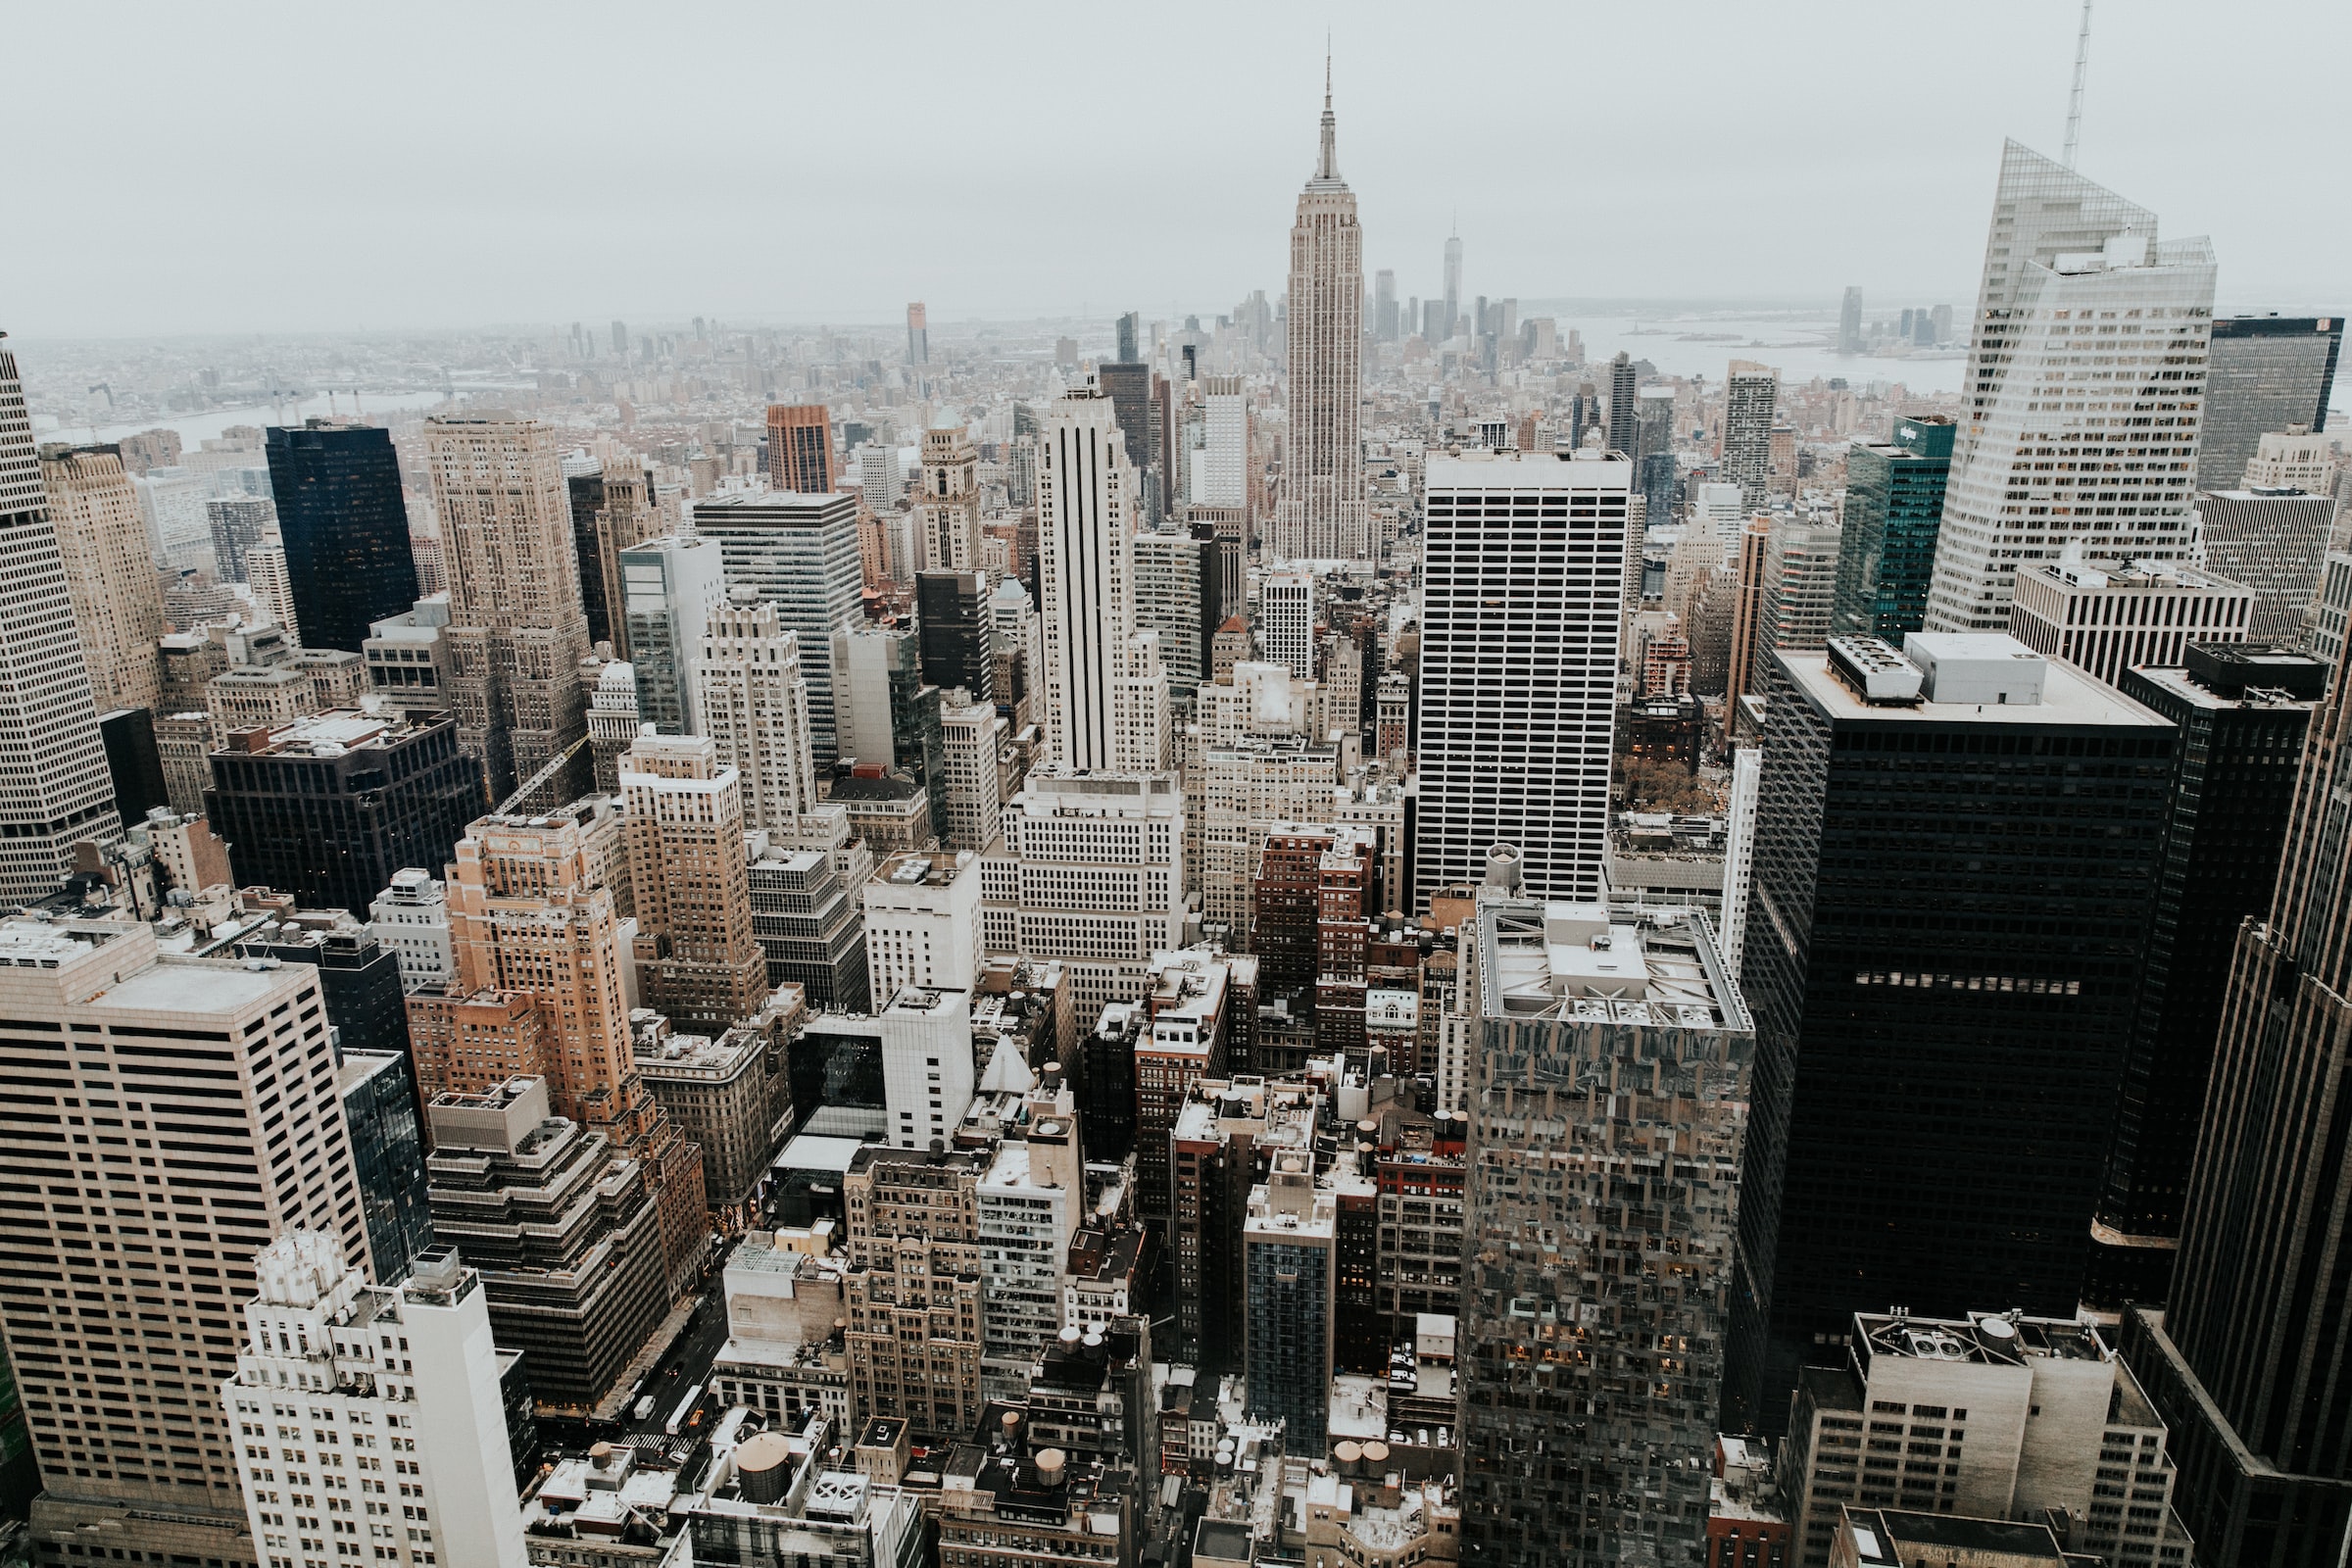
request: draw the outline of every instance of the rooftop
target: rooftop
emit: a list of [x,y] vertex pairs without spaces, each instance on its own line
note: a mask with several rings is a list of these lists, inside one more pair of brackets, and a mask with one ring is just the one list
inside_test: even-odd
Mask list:
[[[2093,678],[2057,661],[2042,661],[2040,700],[2034,704],[1936,701],[1932,685],[1925,700],[1897,706],[1869,702],[1832,668],[1828,650],[1777,650],[1773,657],[1814,708],[1833,721],[1882,721],[2050,726],[2058,725],[2167,729],[2169,722]],[[1999,637],[1986,640],[2013,644],[2013,639]]]
[[1611,909],[1599,905],[1492,899],[1479,908],[1485,1015],[1496,1018],[1563,1017],[1586,1021],[1669,1024],[1687,1028],[1748,1028],[1748,1019],[1721,965],[1704,923],[1672,909]]

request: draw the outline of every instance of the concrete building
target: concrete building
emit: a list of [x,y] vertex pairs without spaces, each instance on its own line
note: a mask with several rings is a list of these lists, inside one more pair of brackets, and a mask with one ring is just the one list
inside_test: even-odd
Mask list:
[[[1662,922],[1646,912],[1515,898],[1517,858],[1497,848],[1463,945],[1478,1031],[1469,1094],[1459,1349],[1464,1554],[1487,1562],[1618,1564],[1640,1555],[1695,1560],[1703,1549],[1708,1478],[1694,1458],[1712,1446],[1734,1293],[1736,1211],[1754,1028],[1702,920]],[[1612,1272],[1612,1258],[1673,1254],[1679,1261],[1676,1291],[1642,1292],[1631,1278],[1595,1291],[1581,1281]],[[1633,1071],[1656,1091],[1636,1098],[1595,1091],[1596,1078]],[[1554,1367],[1548,1348],[1572,1316],[1587,1352]],[[1528,1092],[1537,1084],[1589,1086],[1572,1094]],[[1535,1451],[1559,1456],[1543,1467],[1525,1461]]]
[[[579,661],[590,651],[556,430],[531,419],[447,417],[428,418],[424,436],[435,509],[448,560],[451,618],[442,638],[450,650],[452,706],[466,749],[482,759],[491,800],[502,801],[584,735],[587,696],[578,683]],[[556,779],[554,799],[569,799],[585,773],[575,780]]]
[[1172,774],[1032,773],[1021,793],[1005,808],[1001,845],[981,860],[984,950],[1060,961],[1070,988],[1076,1028],[1090,1031],[1103,1004],[1139,994],[1153,952],[1183,946],[1185,797]]
[[877,1004],[880,1064],[887,1121],[883,1137],[900,1150],[927,1150],[952,1135],[961,1122],[974,1095],[975,1075],[970,990],[909,984]]
[[1721,447],[1724,479],[1740,487],[1742,504],[1751,509],[1764,506],[1772,489],[1771,450],[1779,384],[1777,368],[1736,359],[1728,368]]
[[925,430],[921,441],[918,488],[910,504],[923,569],[968,571],[981,567],[980,488],[976,479],[977,450],[965,425],[948,425]]
[[1949,1518],[2062,1524],[2067,1546],[2124,1568],[2186,1568],[2191,1545],[2172,1503],[2178,1474],[2165,1449],[2166,1426],[2099,1328],[2075,1321],[1984,1313],[1949,1319],[1857,1313],[1838,1364],[1806,1367],[1794,1396],[1780,1485],[1794,1534],[1795,1568],[1828,1568],[1836,1554],[1842,1510],[1888,1507]]
[[[814,1012],[870,1005],[861,896],[862,878],[854,886],[844,877],[832,855],[797,834],[778,839],[761,830],[747,836],[748,876],[754,935],[765,956],[768,986],[799,985]],[[829,814],[846,829],[846,813],[828,808]]]
[[728,587],[750,587],[760,599],[774,602],[780,628],[795,634],[808,690],[809,739],[815,766],[829,769],[837,755],[831,648],[834,633],[862,624],[862,578],[858,538],[858,500],[853,494],[730,492],[698,500],[693,506],[695,532],[719,540]]
[[435,1236],[479,1269],[492,1329],[507,1348],[520,1350],[535,1398],[544,1409],[580,1413],[593,1409],[615,1392],[617,1378],[659,1324],[669,1303],[664,1280],[662,1218],[642,1164],[618,1151],[605,1134],[551,1114],[546,1080],[517,1077],[485,1094],[439,1094],[425,1107],[433,1150],[428,1165]]
[[706,1203],[715,1214],[739,1215],[754,1197],[791,1124],[789,1094],[781,1091],[787,1025],[779,1013],[798,1010],[796,998],[714,1036],[670,1031],[667,1020],[646,1008],[633,1015],[636,1072],[680,1136],[701,1149]]
[[391,950],[398,958],[404,991],[411,993],[443,983],[453,972],[454,960],[450,924],[443,883],[420,867],[406,867],[393,873],[388,886],[368,906],[368,927],[378,942]]
[[[365,1530],[371,1561],[413,1567],[525,1568],[528,1562],[501,1389],[501,1370],[480,1276],[449,1250],[435,1250],[396,1288],[368,1284],[363,1270],[346,1263],[334,1234],[297,1229],[274,1239],[255,1256],[256,1296],[245,1305],[246,1347],[220,1396],[241,1434],[238,1468],[255,1553],[270,1563],[324,1568]],[[347,1447],[365,1513],[353,1513],[351,1498],[334,1494],[354,1478],[332,1474],[324,1509],[311,1492],[283,1493],[279,1469],[310,1466],[313,1447],[319,1467],[343,1468]],[[374,1494],[387,1468],[397,1479],[399,1505]]]
[[766,412],[767,451],[767,473],[771,486],[777,491],[815,495],[829,494],[835,490],[835,464],[829,413],[823,404],[771,405]]
[[2256,596],[2240,583],[2182,564],[2087,561],[2071,550],[2055,562],[2020,567],[2009,612],[2010,635],[2035,653],[2067,662],[2113,685],[2127,668],[2142,665],[2178,667],[2189,643],[2245,642],[2250,635]]
[[2216,573],[2252,591],[2253,602],[2247,623],[2248,640],[2270,643],[2289,642],[2301,635],[2307,613],[2320,589],[2323,565],[2337,509],[2333,495],[2236,489],[2200,492],[2197,505],[2205,562]]
[[[153,1562],[178,1554],[251,1563],[236,1430],[217,1396],[234,1367],[235,1314],[253,1294],[240,1262],[278,1232],[301,1226],[337,1235],[348,1257],[367,1258],[368,1239],[315,970],[158,955],[154,926],[129,922],[0,922],[0,1061],[16,1097],[0,1108],[0,1141],[17,1190],[5,1220],[15,1264],[51,1287],[19,1289],[0,1298],[0,1314],[24,1408],[42,1417],[29,1432],[44,1490],[31,1505],[32,1556],[61,1564],[95,1532]],[[154,1165],[75,1162],[64,1116],[119,1120],[88,1101],[119,1106],[128,1095]],[[174,1253],[93,1250],[64,1212],[103,1201],[119,1222]],[[189,1321],[150,1335],[116,1310],[77,1316],[71,1291],[136,1293],[146,1310]],[[282,1136],[303,1157],[274,1159],[269,1140]],[[213,1336],[218,1348],[177,1341],[178,1332]],[[74,1136],[115,1136],[101,1125]],[[168,1445],[191,1450],[173,1464]]]
[[916,851],[894,856],[882,861],[861,891],[871,1009],[879,1013],[908,986],[968,990],[979,971],[982,953],[996,949],[984,945],[981,909],[983,882],[981,858],[969,851],[943,853]]
[[1000,834],[1002,767],[1001,759],[1007,727],[992,702],[956,702],[966,694],[957,688],[944,693],[940,713],[943,748],[942,777],[937,781],[944,808],[946,831],[942,838],[950,850],[987,851]]
[[2264,432],[2236,486],[2249,491],[2274,490],[2296,490],[2315,495],[2334,495],[2340,466],[2336,438],[2316,432],[2308,425],[2289,424],[2280,430]]
[[[2018,571],[2057,558],[2072,540],[2092,559],[2185,561],[2192,545],[2194,473],[2205,396],[2216,263],[2210,243],[2201,238],[2159,244],[2156,217],[2013,141],[2005,144],[1970,354],[1967,405],[1959,428],[1925,625],[1936,632],[2001,633]],[[2084,374],[2082,396],[2044,396],[2044,385],[2073,378]]]
[[637,928],[633,954],[642,1000],[682,1028],[716,1034],[756,1012],[768,994],[764,956],[755,937],[744,843],[742,794],[736,772],[718,762],[715,743],[706,737],[671,736],[641,733],[620,764],[632,890]]
[[1222,614],[1220,564],[1216,539],[1191,532],[1147,532],[1136,534],[1131,544],[1135,570],[1137,629],[1154,633],[1172,694],[1180,698],[1206,679],[1210,663],[1210,640]]
[[1020,1397],[1028,1392],[1032,1368],[1056,1341],[1063,1327],[1062,1279],[1087,1190],[1074,1097],[1056,1073],[1053,1084],[1033,1087],[1025,1103],[1026,1119],[1021,1132],[999,1141],[976,1190],[976,1223],[981,1241],[983,1381],[1004,1391],[991,1397]]
[[853,1420],[886,1417],[907,1423],[917,1432],[945,1437],[974,1431],[981,1419],[982,1306],[976,1191],[987,1156],[961,1151],[920,1152],[866,1146],[856,1152],[844,1180],[850,1263],[845,1277]]
[[1259,653],[1266,661],[1286,666],[1295,679],[1307,680],[1315,677],[1314,641],[1315,619],[1313,575],[1304,570],[1267,572],[1260,580],[1257,636]]
[[1445,458],[1429,462],[1417,759],[1420,782],[1413,910],[1419,910],[1437,888],[1479,879],[1488,848],[1500,841],[1519,847],[1530,892],[1544,898],[1597,896],[1606,856],[1607,795],[1618,660],[1618,589],[1629,540],[1631,464],[1586,447],[1570,462],[1542,457]]
[[445,594],[418,600],[409,611],[371,622],[361,650],[370,694],[408,716],[445,710],[450,707],[448,650],[440,636],[448,621],[449,602]]
[[1831,631],[1840,554],[1840,525],[1830,518],[1797,514],[1775,514],[1765,546],[1762,598],[1755,626],[1752,660],[1761,662],[1775,650],[1822,647]]
[[[0,900],[12,906],[47,898],[74,864],[75,843],[86,839],[112,845],[122,832],[112,786],[58,530],[52,520],[14,355],[0,345],[0,578],[15,589],[5,612],[0,673],[14,697],[0,722],[0,819],[16,826],[0,842]],[[174,806],[198,808],[175,797]]]
[[47,445],[40,449],[39,471],[92,695],[100,713],[125,708],[156,709],[161,697],[161,673],[156,644],[168,629],[138,493],[123,468],[119,448]]
[[774,602],[759,598],[757,589],[737,584],[707,621],[695,676],[703,730],[716,745],[721,764],[735,769],[741,781],[747,826],[786,832],[799,815],[817,805],[808,687],[802,671],[798,634],[784,626]]

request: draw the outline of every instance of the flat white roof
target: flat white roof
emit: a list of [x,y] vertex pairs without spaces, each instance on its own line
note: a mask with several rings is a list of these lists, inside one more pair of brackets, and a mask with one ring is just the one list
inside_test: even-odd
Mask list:
[[2046,661],[2041,703],[2034,705],[1921,702],[1917,707],[1868,705],[1829,669],[1826,650],[1780,650],[1776,656],[1816,707],[1834,718],[2001,724],[2090,725],[2167,729],[2171,722],[2097,680],[2055,660]]
[[1542,454],[1503,455],[1480,457],[1446,456],[1426,460],[1425,490],[1630,490],[1633,466],[1629,460],[1609,458],[1567,461]]

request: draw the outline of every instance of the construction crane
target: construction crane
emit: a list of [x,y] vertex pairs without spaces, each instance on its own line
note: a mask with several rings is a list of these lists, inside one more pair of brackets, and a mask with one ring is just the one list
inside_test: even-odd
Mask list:
[[2062,153],[2062,165],[2070,171],[2075,168],[2086,70],[2091,18],[2092,0],[2082,0],[2076,60]]
[[585,733],[549,761],[497,806],[494,814],[508,814],[519,810],[528,799],[561,773],[589,743],[589,737]]

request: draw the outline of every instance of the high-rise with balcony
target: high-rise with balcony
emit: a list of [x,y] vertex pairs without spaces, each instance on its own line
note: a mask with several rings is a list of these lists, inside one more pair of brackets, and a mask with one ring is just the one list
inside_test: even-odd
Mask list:
[[[589,651],[566,491],[554,427],[523,418],[445,416],[426,420],[424,441],[451,581],[451,618],[442,638],[450,651],[452,703],[466,748],[483,759],[492,800],[502,800],[585,736],[587,695],[580,682],[579,663]],[[584,763],[576,781],[558,778],[552,799],[569,799],[568,782],[585,782]],[[359,635],[367,635],[366,619],[398,612],[398,606],[364,616]]]
[[1363,270],[1355,196],[1338,173],[1335,123],[1328,77],[1316,168],[1298,201],[1290,247],[1288,305],[1288,423],[1283,491],[1267,532],[1266,550],[1277,559],[1370,560],[1374,543],[1364,485],[1360,432]]
[[[313,418],[298,427],[270,427],[266,434],[266,450],[295,612],[308,646],[360,652],[372,622],[409,611],[419,594],[399,466],[388,430],[349,420]],[[451,538],[448,512],[442,512],[442,539]]]
[[122,830],[59,536],[50,515],[16,362],[0,336],[0,679],[12,696],[0,712],[0,817],[10,828],[0,839],[0,901],[32,901],[50,895],[73,862],[73,845],[81,840],[115,841]]
[[2156,217],[2013,141],[2005,145],[1925,628],[1936,632],[2001,632],[2018,568],[2056,558],[2071,539],[2088,555],[2115,560],[2181,561],[2189,555],[2216,270],[2211,244],[2200,238],[2159,244]]
[[767,472],[771,485],[777,490],[815,495],[830,494],[837,486],[829,412],[823,404],[772,405],[767,409]]
[[42,447],[40,467],[93,699],[100,713],[125,708],[156,709],[161,696],[161,664],[157,642],[169,630],[139,498],[115,447]]
[[[149,924],[0,922],[0,1067],[13,1087],[0,1118],[9,1201],[0,1223],[17,1278],[0,1298],[0,1319],[27,1411],[44,1492],[31,1507],[32,1561],[56,1565],[77,1560],[95,1537],[145,1561],[255,1562],[239,1482],[240,1434],[218,1396],[236,1365],[236,1312],[254,1294],[249,1259],[272,1235],[299,1226],[337,1234],[347,1258],[367,1258],[368,1240],[316,969],[160,956]],[[94,1209],[122,1230],[96,1234]]]
[[1619,606],[1631,510],[1631,463],[1603,455],[1595,441],[1568,460],[1519,454],[1435,459],[1428,464],[1418,749],[1420,792],[1415,850],[1414,908],[1425,907],[1432,889],[1479,880],[1488,849],[1499,841],[1517,846],[1533,897],[1597,898],[1607,854],[1608,790],[1620,627]]

